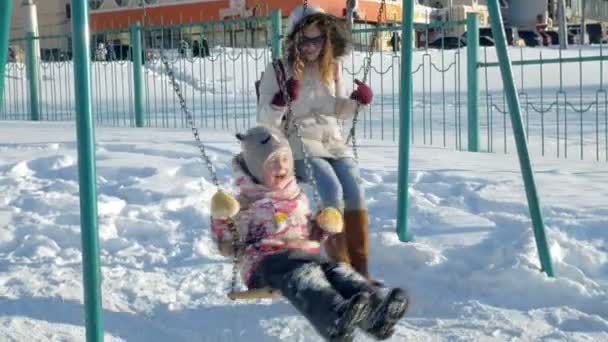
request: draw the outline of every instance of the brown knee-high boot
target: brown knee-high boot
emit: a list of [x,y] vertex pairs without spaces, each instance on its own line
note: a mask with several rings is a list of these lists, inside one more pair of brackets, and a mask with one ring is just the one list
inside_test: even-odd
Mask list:
[[343,233],[335,234],[328,237],[324,244],[324,246],[327,256],[333,261],[343,263],[350,264],[350,260],[347,247],[346,237],[344,231]]
[[352,267],[358,272],[369,279],[368,265],[369,245],[369,234],[368,229],[369,225],[368,218],[368,210],[350,210],[344,212],[344,226],[348,251]]

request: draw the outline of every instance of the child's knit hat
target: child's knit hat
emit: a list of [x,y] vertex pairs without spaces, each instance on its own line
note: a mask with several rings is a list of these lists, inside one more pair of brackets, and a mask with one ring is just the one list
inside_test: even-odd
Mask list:
[[236,134],[237,139],[241,141],[242,156],[248,170],[255,179],[261,183],[264,179],[264,162],[269,159],[276,153],[280,151],[285,151],[289,157],[293,156],[288,141],[280,130],[264,126],[255,126],[243,134]]

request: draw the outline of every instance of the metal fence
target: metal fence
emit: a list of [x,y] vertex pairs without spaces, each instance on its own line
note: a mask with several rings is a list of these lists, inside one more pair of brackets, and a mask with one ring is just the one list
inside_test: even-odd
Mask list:
[[[205,127],[228,129],[239,129],[252,125],[255,121],[256,94],[253,85],[271,58],[268,17],[193,24],[139,27],[143,43],[142,51],[143,61],[144,127],[185,127],[187,123],[160,58],[161,53],[171,67],[193,113],[196,124]],[[0,120],[30,120],[37,116],[40,120],[55,121],[74,120],[74,99],[73,66],[70,55],[58,49],[41,49],[40,63],[29,68],[28,62],[35,59],[27,54],[24,61],[7,64],[4,104],[0,110]],[[135,87],[131,37],[138,28],[134,25],[129,29],[97,32],[92,35],[92,107],[97,124],[113,126],[135,126],[136,116],[134,105]],[[44,40],[44,46],[60,46],[62,41],[71,41],[70,35],[30,37],[11,40],[11,45],[26,50],[28,46]],[[29,82],[29,69],[37,70],[36,82]]]
[[[529,146],[541,154],[557,157],[600,160],[608,161],[608,106],[605,79],[606,75],[605,64],[608,58],[604,51],[605,45],[583,47],[579,46],[571,51],[556,49],[520,49],[512,51],[519,56],[513,58],[514,72],[521,101],[523,118]],[[497,63],[488,57],[487,49],[484,48],[483,61],[479,63],[484,89],[484,104],[486,137],[486,150],[508,152],[515,149],[509,138],[511,129],[504,94],[490,81],[492,73],[498,73]]]
[[[414,144],[435,145],[462,149],[463,128],[466,118],[466,53],[463,49],[466,41],[462,39],[443,38],[456,29],[464,29],[466,21],[440,23],[415,26],[418,47],[414,53],[412,71],[414,97],[411,139]],[[372,61],[368,80],[375,92],[374,102],[362,114],[361,131],[365,138],[398,141],[400,66],[399,35],[400,29],[397,25],[380,28],[380,40],[370,57],[356,50],[343,64],[344,73],[347,77],[347,84],[351,82],[350,78],[361,78],[364,70],[363,65],[368,57]],[[356,45],[368,45],[376,28],[355,28],[352,35]]]
[[[515,152],[512,129],[494,46],[479,46],[480,42],[487,45],[491,44],[491,37],[483,37],[478,41],[470,41],[465,33],[459,40],[447,33],[456,30],[462,33],[471,21],[415,25],[419,45],[414,53],[412,74],[414,96],[411,138],[413,143],[465,150],[469,149],[467,142],[474,134],[479,142],[479,151],[506,153]],[[530,150],[537,155],[604,161],[608,161],[608,92],[606,88],[606,46],[602,43],[595,45],[573,45],[568,51],[555,46],[534,48],[514,46],[510,48],[511,61],[521,103],[524,124]],[[398,141],[398,121],[400,52],[391,46],[393,33],[399,31],[398,27],[383,28],[383,40],[372,57],[372,66],[369,78],[376,95],[374,102],[365,112],[361,131],[367,138]],[[346,74],[356,78],[362,75],[361,59],[354,56],[344,64]],[[354,29],[355,41],[369,41],[371,28]],[[473,44],[478,56],[471,71],[468,64],[470,51],[466,44]],[[468,89],[476,89],[480,90],[475,102],[469,104]],[[475,108],[479,121],[471,121],[469,107]]]
[[[269,16],[229,21],[147,27],[140,27],[144,65],[142,70],[143,122],[146,127],[186,127],[187,123],[159,57],[163,54],[173,69],[198,126],[233,131],[241,130],[255,124],[256,100],[254,84],[272,57],[271,45],[278,35]],[[484,46],[462,34],[472,22],[468,21],[415,25],[417,49],[414,54],[412,75],[414,96],[411,139],[413,143],[465,150],[472,136],[478,139],[480,151],[508,153],[514,150],[511,127],[494,47]],[[518,87],[530,150],[540,155],[608,161],[608,93],[605,88],[605,45],[593,45],[561,50],[557,47],[532,48],[518,47],[510,48],[514,74]],[[0,120],[25,120],[36,119],[53,121],[74,120],[74,94],[71,55],[59,50],[41,49],[41,64],[30,62],[37,41],[45,41],[44,46],[70,46],[72,37],[65,35],[49,37],[30,37],[12,40],[10,44],[23,48],[27,59],[7,64],[4,104],[0,110]],[[368,82],[376,93],[373,104],[361,111],[358,131],[364,138],[398,142],[400,67],[398,25],[375,26],[358,23],[353,29],[354,51],[341,61],[347,89],[355,78],[361,78],[368,58],[371,64]],[[92,36],[92,67],[93,111],[98,125],[135,126],[137,121],[134,98],[137,93],[131,43],[137,26],[130,29],[98,32]],[[376,29],[380,38],[370,57],[365,53]],[[470,104],[469,89],[480,89],[478,98]],[[472,50],[479,56],[472,68],[468,62]],[[473,106],[480,121],[468,119]],[[36,82],[27,82],[33,74]]]

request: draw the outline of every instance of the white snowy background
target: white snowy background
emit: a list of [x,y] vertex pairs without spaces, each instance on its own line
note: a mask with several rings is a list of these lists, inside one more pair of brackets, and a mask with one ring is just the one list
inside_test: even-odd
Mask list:
[[[608,169],[606,163],[539,156],[533,147],[532,160],[556,277],[551,279],[541,272],[518,161],[516,154],[467,153],[436,147],[414,146],[411,151],[409,182],[409,243],[400,242],[396,234],[397,167],[398,147],[392,142],[362,140],[360,164],[370,212],[371,272],[390,286],[402,286],[412,297],[412,306],[391,341],[608,341]],[[284,299],[241,302],[232,302],[225,296],[230,283],[231,261],[218,255],[209,235],[209,201],[215,190],[188,129],[100,127],[96,129],[97,179],[105,341],[320,341],[311,326]],[[2,121],[0,125],[0,341],[83,341],[85,335],[82,278],[77,155],[75,123]],[[230,160],[239,147],[230,130],[204,129],[200,132],[216,167],[222,185],[232,190]],[[499,89],[498,72],[489,81]],[[566,83],[577,88],[578,75]],[[360,334],[356,341],[371,341],[370,337]],[[560,81],[543,80],[555,88]],[[116,101],[124,101],[126,94],[117,94]],[[594,75],[589,75],[589,84],[597,84]],[[237,84],[251,84],[235,77]]]

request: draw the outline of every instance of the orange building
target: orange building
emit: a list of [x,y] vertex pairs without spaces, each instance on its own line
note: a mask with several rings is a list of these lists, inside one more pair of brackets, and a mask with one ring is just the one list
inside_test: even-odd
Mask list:
[[[147,27],[160,27],[144,31],[144,45],[147,51],[162,49],[178,50],[185,54],[195,46],[194,50],[198,51],[198,46],[205,46],[258,47],[265,47],[269,45],[269,34],[267,24],[233,23],[226,25],[197,25],[197,23],[221,22],[228,19],[270,16],[272,9],[280,9],[283,17],[287,17],[295,7],[303,4],[303,0],[130,0],[90,0],[90,24],[94,44],[110,44],[120,50],[125,50],[130,43],[130,37],[127,29],[133,22],[138,22]],[[377,21],[381,0],[358,0],[358,10],[359,20],[373,23]],[[345,17],[346,0],[336,1],[308,0],[308,5],[322,7],[326,12],[339,17]],[[386,9],[381,21],[397,22],[401,20],[401,0],[386,0]],[[360,36],[360,42],[355,41],[355,45],[364,44],[368,40]]]
[[[263,16],[268,15],[271,9],[281,9],[283,16],[287,16],[296,6],[301,5],[303,1],[293,0],[188,0],[90,0],[91,10],[90,23],[92,31],[126,28],[133,22],[138,21],[143,22],[144,10],[150,21],[146,20],[148,25],[159,25],[182,24],[206,21],[217,21],[225,19],[240,17]],[[380,0],[359,0],[359,12],[364,20],[372,22],[376,21]],[[339,17],[343,17],[346,1],[309,0],[308,5],[318,5],[328,12]],[[401,21],[401,0],[386,0],[387,8],[383,20],[396,21]]]

